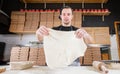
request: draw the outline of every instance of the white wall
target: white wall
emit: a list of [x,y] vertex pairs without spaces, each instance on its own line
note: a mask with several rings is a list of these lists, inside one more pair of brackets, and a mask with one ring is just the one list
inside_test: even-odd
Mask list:
[[110,37],[111,43],[111,49],[110,47],[111,51],[110,49],[111,53],[111,59],[114,60],[119,60],[118,53],[117,44],[116,39],[116,35],[111,35],[111,39]]
[[[17,34],[8,34],[6,35],[0,35],[0,42],[5,42],[6,44],[5,52],[4,55],[5,55],[4,60],[8,60],[10,56],[10,53],[11,47],[16,46],[16,44],[18,44],[25,45],[29,43],[29,41],[38,41],[35,35],[36,34],[23,34],[22,38],[21,35]],[[111,35],[111,39],[110,37],[111,41],[111,45],[110,50],[111,48],[110,52],[111,50],[111,59],[116,60],[120,59],[118,57],[118,53],[116,40],[116,36],[115,35]]]
[[0,42],[5,42],[6,44],[4,56],[5,56],[4,59],[5,60],[9,60],[11,47],[16,46],[16,43],[18,45],[19,44],[24,45],[29,44],[29,41],[38,41],[35,35],[36,34],[24,34],[22,35],[18,34],[9,34],[5,35],[0,35]]

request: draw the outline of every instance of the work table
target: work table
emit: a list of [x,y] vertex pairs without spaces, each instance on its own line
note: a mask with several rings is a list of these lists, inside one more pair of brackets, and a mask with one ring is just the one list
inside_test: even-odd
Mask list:
[[[96,70],[96,69],[91,66],[70,66],[68,67],[55,69],[51,69],[46,66],[34,66],[31,68],[23,70],[10,70],[10,66],[8,65],[4,66],[0,66],[1,67],[5,67],[6,69],[6,71],[0,74],[90,74],[88,73],[95,74],[101,74],[102,72]],[[110,69],[109,68],[109,73],[107,74],[119,74],[120,72],[120,70]]]

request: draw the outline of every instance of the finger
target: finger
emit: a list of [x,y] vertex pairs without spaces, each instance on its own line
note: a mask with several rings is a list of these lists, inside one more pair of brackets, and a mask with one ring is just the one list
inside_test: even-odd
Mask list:
[[41,35],[40,30],[39,28],[36,32],[36,34]]
[[83,37],[82,32],[79,32],[77,35],[78,38],[82,38]]
[[76,34],[77,37],[80,38],[84,36],[84,31],[83,30],[79,30]]
[[78,33],[79,35],[79,28],[76,32],[75,30],[75,34],[77,38],[79,38]]
[[42,29],[46,30],[44,31],[47,32],[48,32],[48,30],[44,25]]
[[81,38],[82,36],[81,32],[80,32],[77,34],[78,38]]
[[43,35],[48,35],[49,34],[47,28],[41,28],[40,31]]
[[47,35],[47,33],[44,29],[40,29],[39,32],[42,36]]
[[77,35],[79,31],[79,29],[75,31],[76,36]]

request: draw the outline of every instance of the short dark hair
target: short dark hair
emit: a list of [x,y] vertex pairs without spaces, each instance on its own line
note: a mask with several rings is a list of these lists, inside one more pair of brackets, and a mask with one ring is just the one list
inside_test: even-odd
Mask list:
[[73,9],[69,6],[64,6],[60,9],[60,13],[59,17],[60,21],[61,19],[60,15],[62,14],[62,10],[65,9],[71,9],[73,15]]
[[63,8],[64,9],[69,9],[67,8],[71,9],[71,10],[73,14],[73,9],[69,6],[63,6],[60,10],[60,16],[62,13]]

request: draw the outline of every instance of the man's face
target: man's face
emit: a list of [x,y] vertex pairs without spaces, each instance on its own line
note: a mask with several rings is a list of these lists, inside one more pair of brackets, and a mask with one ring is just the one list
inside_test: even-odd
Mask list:
[[60,16],[63,24],[64,23],[65,25],[69,25],[70,24],[73,17],[72,10],[69,8],[65,8],[64,10],[63,8],[61,15]]

